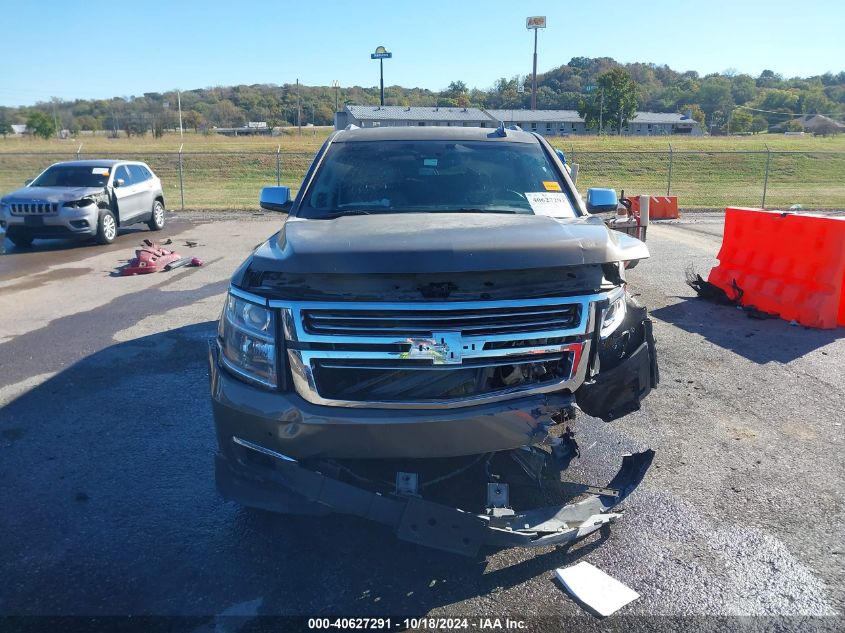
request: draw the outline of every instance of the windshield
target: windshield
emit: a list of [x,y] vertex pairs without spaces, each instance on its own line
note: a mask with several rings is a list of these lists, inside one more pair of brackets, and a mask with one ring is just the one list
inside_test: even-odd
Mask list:
[[37,187],[104,187],[108,181],[110,168],[106,166],[54,165],[49,168],[33,181],[30,186]]
[[330,146],[298,212],[299,217],[318,219],[361,214],[416,212],[458,212],[532,214],[571,218],[576,215],[565,184],[539,144],[531,143],[452,141],[395,141],[363,142],[335,143]]

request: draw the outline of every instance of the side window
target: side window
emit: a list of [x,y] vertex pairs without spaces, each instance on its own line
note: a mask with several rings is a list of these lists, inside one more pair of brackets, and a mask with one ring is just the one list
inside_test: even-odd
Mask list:
[[127,165],[128,168],[133,180],[133,184],[135,184],[146,181],[150,178],[149,172],[143,167],[139,165]]
[[125,165],[121,165],[116,169],[114,179],[124,179],[124,187],[134,184],[133,180],[130,174]]

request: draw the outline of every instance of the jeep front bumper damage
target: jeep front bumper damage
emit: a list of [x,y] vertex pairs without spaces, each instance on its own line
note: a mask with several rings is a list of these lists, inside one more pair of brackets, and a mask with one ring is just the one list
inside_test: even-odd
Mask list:
[[610,511],[624,500],[641,482],[654,457],[652,450],[623,456],[621,468],[606,488],[598,489],[599,494],[590,494],[580,501],[561,506],[522,511],[488,505],[486,514],[477,514],[424,499],[412,494],[382,494],[346,482],[304,465],[286,456],[239,438],[232,439],[240,448],[260,455],[269,462],[259,473],[254,467],[246,468],[217,454],[216,465],[217,488],[223,496],[245,505],[290,513],[325,514],[336,512],[365,518],[390,527],[400,539],[421,545],[468,556],[475,556],[482,546],[501,547],[538,547],[571,543],[596,531],[621,515]]

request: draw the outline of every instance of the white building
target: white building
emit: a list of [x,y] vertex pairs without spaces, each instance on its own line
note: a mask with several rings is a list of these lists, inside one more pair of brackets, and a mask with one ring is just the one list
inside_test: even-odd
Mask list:
[[503,121],[506,125],[514,124],[526,131],[537,132],[545,136],[564,136],[572,134],[584,134],[588,132],[584,119],[574,110],[540,110],[510,109],[490,109],[485,111],[497,121]]
[[[456,126],[497,127],[500,121],[510,125],[517,125],[524,130],[538,133],[547,136],[559,136],[595,134],[599,131],[587,128],[584,119],[574,110],[480,109],[474,108],[381,106],[359,106],[351,105],[336,114],[335,123],[336,130],[351,124],[362,127],[397,126]],[[622,130],[623,135],[682,135],[699,136],[704,134],[700,124],[686,115],[670,113],[637,112],[633,118]]]
[[444,107],[430,106],[424,107],[384,106],[367,106],[347,105],[343,111],[336,113],[335,122],[336,129],[342,129],[351,123],[359,127],[400,126],[443,126],[488,127],[494,128],[498,125],[497,121],[480,109],[474,108]]

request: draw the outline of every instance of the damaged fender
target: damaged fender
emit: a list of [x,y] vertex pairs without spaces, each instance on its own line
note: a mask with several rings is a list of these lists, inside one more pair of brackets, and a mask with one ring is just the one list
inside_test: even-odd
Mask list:
[[640,408],[640,403],[659,382],[659,373],[652,321],[648,318],[646,308],[639,305],[632,297],[626,296],[627,309],[625,320],[616,331],[605,339],[597,339],[590,361],[590,377],[575,393],[577,405],[588,415],[608,421],[621,417]]

